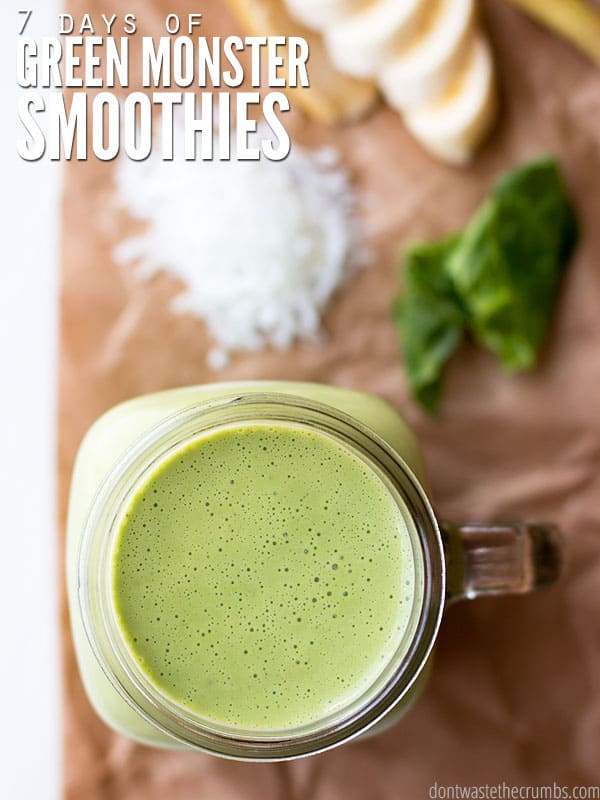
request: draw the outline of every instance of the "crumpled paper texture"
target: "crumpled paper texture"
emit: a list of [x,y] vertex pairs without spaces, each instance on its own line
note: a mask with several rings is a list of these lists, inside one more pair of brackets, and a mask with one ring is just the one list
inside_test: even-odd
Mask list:
[[[340,292],[325,319],[328,340],[322,345],[298,345],[291,354],[273,352],[236,358],[217,376],[204,366],[208,341],[201,322],[172,314],[168,304],[178,287],[166,274],[143,285],[112,259],[114,245],[135,229],[113,202],[113,166],[94,161],[65,165],[61,318],[60,405],[60,519],[64,530],[69,479],[76,450],[87,427],[109,406],[140,393],[221,379],[301,379],[350,386],[381,394],[405,414],[420,436],[429,472],[433,500],[440,515],[458,520],[532,518],[559,522],[566,539],[565,575],[555,588],[532,597],[481,600],[457,605],[446,612],[431,680],[420,701],[397,726],[380,736],[301,761],[276,766],[234,763],[192,753],[163,752],[136,745],[107,729],[91,709],[78,678],[63,596],[62,615],[64,679],[64,789],[67,800],[280,800],[384,800],[427,797],[430,784],[599,784],[600,776],[600,71],[564,43],[540,29],[501,0],[488,0],[483,7],[496,54],[502,89],[502,118],[491,140],[468,170],[456,170],[431,160],[407,134],[398,116],[383,106],[366,121],[336,130],[321,128],[292,113],[288,122],[295,138],[307,144],[331,143],[339,148],[364,201],[363,221],[376,261]],[[559,155],[579,211],[584,236],[563,285],[550,336],[537,372],[517,377],[504,375],[490,356],[466,342],[450,365],[440,419],[426,419],[411,402],[388,307],[397,288],[397,250],[408,239],[437,236],[463,224],[499,173],[530,157],[550,149]],[[238,28],[217,0],[202,3],[132,0],[126,10],[137,13],[143,33],[159,35],[162,17],[172,10],[202,10],[206,33],[233,34]],[[73,14],[124,12],[114,0],[72,0]]]

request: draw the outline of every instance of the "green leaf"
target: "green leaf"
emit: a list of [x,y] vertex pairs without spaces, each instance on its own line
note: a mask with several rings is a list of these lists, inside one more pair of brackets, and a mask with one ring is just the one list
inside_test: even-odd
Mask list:
[[460,241],[460,236],[454,235],[440,241],[413,245],[405,250],[404,291],[394,304],[394,318],[401,338],[410,386],[415,397],[428,412],[435,413],[439,403],[444,366],[459,343],[465,324],[465,314],[455,291],[446,267],[448,257],[456,248]]
[[402,341],[410,385],[416,399],[429,413],[438,409],[444,365],[455,350],[464,330],[469,329],[478,341],[497,355],[508,370],[525,370],[535,366],[539,350],[547,331],[560,279],[577,241],[577,222],[555,158],[547,156],[528,163],[505,175],[497,184],[463,232],[436,242],[414,245],[405,251],[404,292],[394,305],[394,315]]
[[576,243],[577,229],[575,217],[556,160],[550,156],[529,163],[504,176],[494,188],[490,196],[467,226],[460,243],[448,257],[447,268],[469,317],[469,326],[479,342],[498,355],[504,367],[511,370],[526,370],[535,365],[539,348],[546,334],[561,275]]

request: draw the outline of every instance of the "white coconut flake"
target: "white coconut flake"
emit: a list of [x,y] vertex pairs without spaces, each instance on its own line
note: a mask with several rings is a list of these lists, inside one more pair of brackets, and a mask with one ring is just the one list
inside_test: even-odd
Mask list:
[[141,280],[165,269],[181,280],[186,287],[173,301],[174,312],[192,314],[205,322],[216,345],[206,359],[211,368],[220,369],[227,365],[232,351],[258,351],[271,346],[285,351],[295,340],[318,341],[322,313],[332,296],[354,270],[367,262],[367,256],[358,239],[354,197],[346,171],[340,166],[337,152],[330,147],[312,152],[295,144],[286,161],[185,161],[183,157],[167,162],[154,155],[142,163],[124,159],[118,165],[116,176],[119,205],[148,226],[141,235],[120,243],[115,257],[123,264],[135,263]]

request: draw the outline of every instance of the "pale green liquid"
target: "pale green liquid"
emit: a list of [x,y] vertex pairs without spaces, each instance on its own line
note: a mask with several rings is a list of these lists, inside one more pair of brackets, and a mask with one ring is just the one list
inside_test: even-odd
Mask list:
[[415,574],[405,509],[399,508],[383,481],[353,453],[325,435],[290,426],[253,424],[224,429],[192,442],[162,464],[137,491],[122,522],[114,549],[112,578],[114,605],[124,639],[143,671],[159,691],[196,714],[219,724],[255,731],[289,729],[321,719],[355,701],[369,689],[396,653],[408,623],[415,586]]

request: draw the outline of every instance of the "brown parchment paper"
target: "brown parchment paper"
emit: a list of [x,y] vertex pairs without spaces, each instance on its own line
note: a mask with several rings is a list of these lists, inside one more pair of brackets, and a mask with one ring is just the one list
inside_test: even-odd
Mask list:
[[[385,800],[427,797],[431,784],[600,784],[600,72],[571,49],[498,0],[483,5],[494,45],[503,94],[501,124],[471,169],[459,171],[433,161],[410,139],[397,116],[383,106],[365,122],[335,130],[323,129],[292,113],[289,125],[297,141],[338,145],[366,203],[365,220],[376,261],[339,294],[325,320],[330,339],[322,346],[298,345],[291,354],[270,353],[237,358],[216,377],[205,366],[206,336],[201,322],[171,314],[167,305],[177,286],[162,274],[144,286],[113,262],[112,247],[132,228],[113,203],[113,167],[93,161],[66,165],[63,234],[60,385],[60,519],[64,530],[68,486],[75,453],[84,432],[98,415],[118,401],[149,391],[219,379],[270,378],[313,380],[359,388],[383,395],[407,416],[421,437],[437,511],[453,519],[539,518],[558,522],[565,532],[567,564],[563,580],[554,589],[531,597],[481,600],[452,607],[445,616],[431,682],[420,701],[401,723],[383,735],[306,760],[282,765],[246,765],[190,753],[161,752],[134,744],[108,730],[92,711],[77,675],[64,600],[62,610],[64,682],[64,788],[68,800],[280,800]],[[441,419],[428,420],[411,403],[389,314],[390,301],[397,289],[396,250],[406,239],[439,235],[464,223],[498,173],[547,149],[560,156],[580,214],[584,237],[566,278],[541,366],[533,375],[506,377],[488,355],[466,343],[449,368]],[[137,13],[142,33],[159,35],[162,17],[172,10],[204,11],[205,33],[233,33],[238,29],[218,0],[201,3],[132,0],[125,10]],[[117,0],[72,0],[72,13],[124,13]]]

